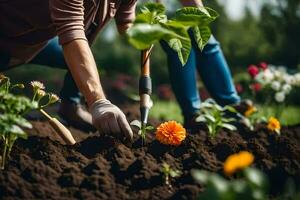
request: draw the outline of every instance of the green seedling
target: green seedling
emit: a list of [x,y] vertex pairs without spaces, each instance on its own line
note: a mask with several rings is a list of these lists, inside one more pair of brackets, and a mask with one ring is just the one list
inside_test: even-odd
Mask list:
[[139,135],[141,136],[142,140],[142,144],[144,144],[146,137],[147,133],[155,130],[155,128],[153,126],[149,125],[142,125],[142,123],[138,120],[134,120],[129,124],[132,126],[134,126],[138,128],[139,129],[138,134]]
[[180,170],[175,169],[171,168],[168,164],[164,162],[162,165],[161,172],[163,173],[164,183],[171,188],[172,188],[172,186],[170,180],[172,178],[180,177],[182,173]]
[[217,134],[222,128],[227,129],[232,131],[236,130],[236,127],[230,123],[234,122],[237,120],[234,118],[226,117],[226,114],[231,113],[237,113],[237,111],[232,106],[228,106],[222,107],[215,102],[214,100],[210,99],[209,99],[204,102],[201,105],[199,116],[196,119],[197,122],[203,122],[207,125],[210,137],[214,138]]
[[27,139],[27,135],[23,128],[30,128],[32,127],[31,123],[26,120],[23,116],[29,111],[37,108],[37,104],[35,101],[31,101],[27,98],[22,96],[18,96],[11,93],[11,90],[15,88],[24,88],[24,84],[16,84],[12,85],[9,78],[3,75],[0,75],[0,138],[2,142],[3,147],[0,162],[1,162],[0,167],[2,169],[4,169],[6,161],[8,158],[15,142],[19,138]]

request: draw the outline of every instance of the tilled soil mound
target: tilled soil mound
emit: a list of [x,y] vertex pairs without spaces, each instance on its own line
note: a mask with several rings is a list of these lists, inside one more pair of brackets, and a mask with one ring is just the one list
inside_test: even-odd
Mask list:
[[[53,140],[58,139],[55,133],[47,122],[33,122],[34,127],[31,131],[31,136],[26,140],[18,140],[15,145],[5,171],[0,172],[0,199],[161,199],[193,199],[204,189],[199,184],[195,183],[189,171],[195,168],[218,172],[223,175],[222,164],[228,155],[243,150],[248,150],[255,155],[255,166],[268,174],[271,185],[270,194],[276,196],[282,192],[284,184],[290,176],[298,186],[300,182],[300,126],[284,127],[281,136],[271,134],[261,126],[254,132],[240,129],[240,133],[232,132],[222,132],[214,139],[208,138],[204,130],[200,130],[193,134],[189,134],[186,140],[178,147],[171,147],[159,144],[154,138],[152,134],[148,134],[147,142],[143,147],[137,135],[132,146],[128,147],[109,137],[101,137],[95,134],[90,135],[71,129],[79,143],[74,146],[67,146]],[[183,172],[182,176],[171,181],[173,188],[165,185],[160,170],[163,162],[168,163],[171,167],[179,169]]]

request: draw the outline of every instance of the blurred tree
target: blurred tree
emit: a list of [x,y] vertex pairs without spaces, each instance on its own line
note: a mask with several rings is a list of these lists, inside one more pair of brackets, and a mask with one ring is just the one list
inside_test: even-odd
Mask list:
[[265,37],[269,43],[272,47],[273,63],[282,64],[286,65],[291,68],[296,68],[300,61],[300,53],[299,49],[300,43],[300,0],[276,0],[271,2],[267,1],[264,5],[261,12],[261,18],[260,25],[264,33]]

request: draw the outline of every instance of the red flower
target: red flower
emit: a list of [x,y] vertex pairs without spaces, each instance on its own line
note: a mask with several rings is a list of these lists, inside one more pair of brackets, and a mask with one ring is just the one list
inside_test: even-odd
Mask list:
[[260,83],[254,83],[250,85],[250,88],[255,92],[256,92],[260,91],[262,87]]
[[239,94],[243,92],[243,87],[240,83],[236,83],[235,86],[237,93],[239,93]]
[[254,78],[259,72],[259,68],[255,65],[250,65],[248,68],[248,72],[251,77]]
[[268,68],[268,64],[266,62],[263,62],[259,63],[258,67],[259,65],[259,69],[260,68],[264,70]]

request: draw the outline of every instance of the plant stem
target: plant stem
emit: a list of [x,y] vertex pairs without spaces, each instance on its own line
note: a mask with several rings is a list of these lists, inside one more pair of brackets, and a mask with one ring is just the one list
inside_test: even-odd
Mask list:
[[5,139],[4,143],[4,147],[2,155],[1,165],[1,169],[3,170],[5,166],[5,164],[7,153],[7,142]]

